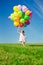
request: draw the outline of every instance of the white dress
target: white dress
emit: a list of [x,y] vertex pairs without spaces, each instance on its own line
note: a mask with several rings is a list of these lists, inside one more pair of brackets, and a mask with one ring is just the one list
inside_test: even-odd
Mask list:
[[25,34],[24,36],[21,32],[20,35],[19,41],[21,41],[25,42]]

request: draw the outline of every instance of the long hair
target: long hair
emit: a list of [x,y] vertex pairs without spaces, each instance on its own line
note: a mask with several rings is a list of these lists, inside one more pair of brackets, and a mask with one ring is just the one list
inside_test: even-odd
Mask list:
[[23,35],[25,35],[24,32],[25,34],[24,30],[22,31]]

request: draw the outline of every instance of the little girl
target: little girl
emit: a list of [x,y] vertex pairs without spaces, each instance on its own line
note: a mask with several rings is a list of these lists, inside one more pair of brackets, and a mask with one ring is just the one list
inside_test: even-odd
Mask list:
[[19,35],[20,33],[20,38],[19,39],[20,43],[24,45],[25,43],[26,38],[24,30],[18,31]]

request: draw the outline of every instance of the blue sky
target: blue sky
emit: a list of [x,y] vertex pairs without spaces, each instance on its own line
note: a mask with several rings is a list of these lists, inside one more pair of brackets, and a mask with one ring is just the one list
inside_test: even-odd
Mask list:
[[43,42],[43,0],[0,0],[0,43],[14,43],[18,42],[19,34],[17,32],[17,27],[13,26],[13,22],[12,21],[8,19],[8,17],[13,11],[13,6],[21,4],[19,5],[26,5],[31,11],[32,9],[32,19],[30,21],[30,25],[26,26],[28,27],[23,28],[27,37],[27,42],[31,43],[32,42],[36,42],[34,43],[39,42]]

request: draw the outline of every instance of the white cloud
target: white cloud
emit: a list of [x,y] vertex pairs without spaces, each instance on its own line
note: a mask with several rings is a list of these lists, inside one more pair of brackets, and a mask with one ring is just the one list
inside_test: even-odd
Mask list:
[[[41,2],[39,1],[41,0],[32,0],[37,4],[32,7],[35,7],[33,8],[35,12],[36,14],[37,12],[37,15],[41,18],[43,18],[43,6]],[[37,8],[36,6],[37,5]]]
[[39,1],[41,0],[34,0],[35,4],[36,3],[40,10],[43,15],[43,4]]
[[35,12],[39,17],[43,19],[43,15],[41,15],[39,11],[34,8],[33,8]]
[[[39,17],[43,19],[43,5],[40,0],[33,0],[33,4],[31,6],[32,8]],[[24,3],[28,6],[30,5],[26,2]],[[30,3],[31,3],[31,2],[30,1]]]

